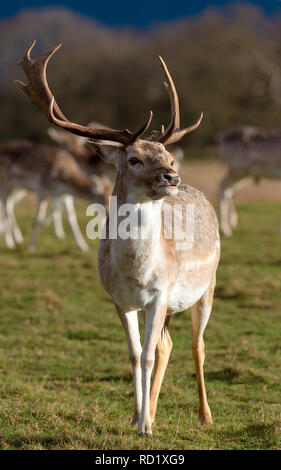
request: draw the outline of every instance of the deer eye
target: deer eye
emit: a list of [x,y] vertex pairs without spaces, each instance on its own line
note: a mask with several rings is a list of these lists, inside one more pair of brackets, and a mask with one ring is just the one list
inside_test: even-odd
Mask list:
[[138,158],[134,157],[129,160],[130,165],[135,165],[139,163],[142,163]]
[[171,166],[174,166],[175,161],[173,160],[172,159]]

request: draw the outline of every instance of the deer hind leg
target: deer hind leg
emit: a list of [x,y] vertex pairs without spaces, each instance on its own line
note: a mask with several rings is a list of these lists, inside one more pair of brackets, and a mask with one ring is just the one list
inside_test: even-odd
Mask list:
[[210,409],[207,400],[204,378],[203,368],[205,357],[203,335],[206,326],[211,312],[215,285],[215,276],[210,285],[199,301],[191,308],[192,326],[192,351],[195,365],[199,398],[199,419],[202,424],[212,424],[213,422]]
[[173,345],[172,339],[169,334],[168,327],[170,316],[167,316],[165,322],[163,329],[162,327],[161,335],[156,347],[155,356],[155,361],[154,372],[151,389],[150,396],[150,415],[152,424],[154,423],[155,419],[156,412],[158,399],[164,377],[170,356]]
[[43,225],[46,217],[48,202],[43,196],[39,194],[38,196],[37,205],[36,216],[34,225],[31,238],[29,245],[29,252],[35,252],[36,246],[37,241],[40,227]]
[[134,408],[132,420],[131,422],[132,426],[137,425],[139,418],[141,410],[142,397],[141,378],[141,355],[142,349],[140,339],[138,316],[137,311],[125,312],[127,313],[122,312],[116,304],[116,308],[123,326],[127,338],[129,355],[132,365],[133,372],[134,390]]
[[68,195],[64,196],[64,201],[67,218],[73,233],[76,242],[79,248],[83,251],[88,251],[89,248],[82,235],[80,228],[78,224],[77,218],[74,206],[74,200],[72,196],[71,195]]
[[237,227],[238,219],[238,215],[235,206],[233,198],[233,192],[232,190],[228,200],[229,218],[229,224],[232,230],[233,229]]
[[236,211],[233,199],[233,195],[242,188],[247,185],[251,182],[251,177],[244,174],[233,174],[229,173],[221,182],[219,192],[219,203],[220,225],[221,230],[224,235],[228,237],[232,236],[232,229],[237,226],[238,219],[238,215]]
[[252,178],[248,176],[245,176],[241,177],[240,175],[240,179],[236,180],[233,184],[231,189],[231,193],[229,199],[229,222],[232,228],[236,228],[238,221],[238,215],[236,210],[235,207],[233,199],[234,194],[252,182]]

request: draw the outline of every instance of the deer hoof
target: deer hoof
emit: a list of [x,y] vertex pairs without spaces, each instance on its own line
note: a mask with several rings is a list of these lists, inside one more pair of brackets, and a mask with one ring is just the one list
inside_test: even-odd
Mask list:
[[134,414],[131,421],[131,426],[133,427],[138,425],[139,417],[139,415],[135,414]]
[[201,425],[204,425],[213,424],[213,422],[212,417],[210,412],[206,412],[204,413],[199,413],[199,418]]
[[152,436],[152,432],[150,431],[139,431],[138,434],[140,437],[147,436],[147,437],[151,437]]
[[139,426],[138,433],[139,436],[152,436],[151,425],[150,420],[148,421],[142,420],[144,421],[139,422]]

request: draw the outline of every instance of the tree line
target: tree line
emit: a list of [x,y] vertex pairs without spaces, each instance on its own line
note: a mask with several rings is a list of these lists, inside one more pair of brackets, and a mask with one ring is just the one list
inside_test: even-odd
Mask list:
[[216,133],[229,127],[244,124],[249,124],[281,128],[281,16],[267,17],[262,11],[252,5],[236,4],[222,10],[210,9],[198,16],[167,24],[159,24],[142,30],[112,29],[66,9],[56,8],[25,10],[11,18],[0,21],[0,81],[1,115],[0,136],[1,141],[13,138],[31,138],[37,141],[47,141],[47,120],[37,108],[30,105],[27,99],[14,84],[14,79],[25,81],[23,73],[14,63],[22,58],[25,48],[36,38],[37,44],[32,54],[36,55],[62,42],[63,46],[51,60],[48,66],[48,81],[62,110],[70,120],[85,124],[94,120],[115,128],[128,128],[133,130],[141,125],[151,109],[154,113],[152,126],[155,130],[169,122],[169,102],[157,56],[161,55],[167,63],[176,84],[180,100],[182,125],[188,125],[194,122],[203,110],[205,117],[199,131],[185,139],[185,143],[196,146],[213,144]]

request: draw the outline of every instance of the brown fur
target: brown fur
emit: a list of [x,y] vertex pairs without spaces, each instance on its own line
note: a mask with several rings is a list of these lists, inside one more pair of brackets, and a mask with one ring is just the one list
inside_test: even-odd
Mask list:
[[5,143],[0,146],[0,163],[2,174],[5,173],[6,177],[6,184],[11,187],[18,184],[19,186],[33,189],[33,184],[35,180],[38,187],[45,188],[44,191],[56,192],[61,184],[61,193],[74,193],[78,197],[90,200],[94,200],[93,183],[84,173],[73,156],[67,151],[52,145],[35,144],[29,141],[23,140],[16,140]]

